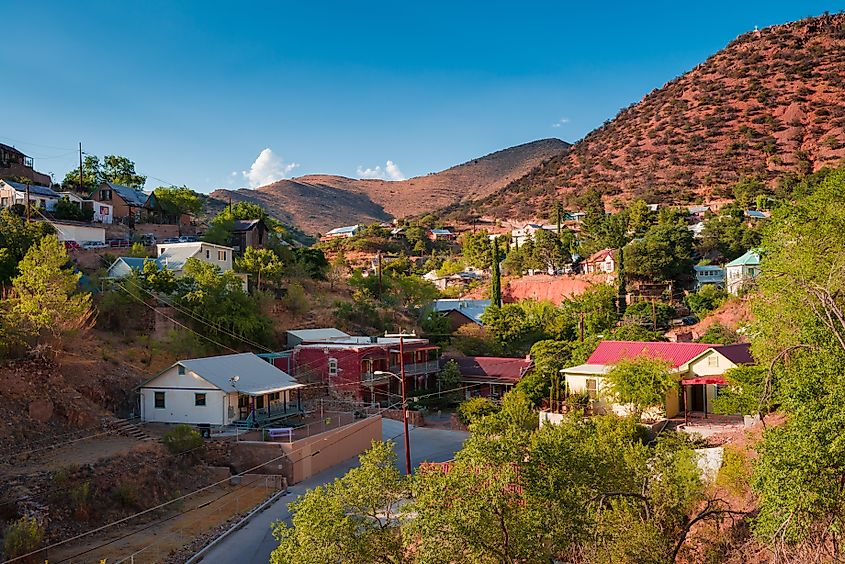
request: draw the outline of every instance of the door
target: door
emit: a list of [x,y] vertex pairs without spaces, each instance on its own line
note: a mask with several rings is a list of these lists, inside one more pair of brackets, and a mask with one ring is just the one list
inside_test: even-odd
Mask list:
[[704,400],[705,386],[700,384],[696,384],[691,386],[691,393],[690,410],[704,412]]

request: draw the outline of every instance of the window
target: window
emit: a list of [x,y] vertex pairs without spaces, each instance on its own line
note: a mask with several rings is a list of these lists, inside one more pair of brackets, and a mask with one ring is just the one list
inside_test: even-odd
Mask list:
[[210,250],[207,249],[205,255],[206,253],[206,259],[210,259]]
[[0,205],[2,205],[2,207],[10,207],[9,202],[10,201],[9,198],[5,197],[4,197],[0,199]]
[[154,392],[154,407],[157,409],[165,409],[165,392]]
[[711,354],[708,358],[708,367],[718,367],[719,365],[719,360],[718,355],[714,354]]
[[195,393],[195,406],[206,406],[206,394],[204,393]]
[[587,394],[591,400],[595,400],[597,397],[597,379],[587,379],[586,384]]
[[185,367],[182,365],[178,365],[177,371],[178,369],[178,375],[185,375],[186,371],[185,372]]
[[226,251],[218,251],[218,261],[226,261]]
[[338,372],[338,363],[337,359],[333,358],[329,358],[328,363],[328,372],[329,376],[337,376]]

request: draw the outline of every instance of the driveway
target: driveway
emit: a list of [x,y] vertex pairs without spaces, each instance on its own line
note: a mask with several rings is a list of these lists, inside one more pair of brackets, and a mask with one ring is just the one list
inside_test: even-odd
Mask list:
[[[289,488],[289,494],[283,497],[253,519],[245,526],[228,537],[202,559],[203,564],[258,563],[268,563],[270,554],[277,545],[271,531],[271,525],[274,521],[281,520],[289,521],[288,504],[310,489],[330,482],[343,475],[351,468],[357,466],[359,460],[355,457],[310,478]],[[412,465],[416,468],[422,462],[440,462],[452,459],[467,437],[468,433],[457,431],[411,427],[410,437]],[[382,423],[383,440],[394,440],[398,466],[404,468],[403,426],[401,422],[383,418]]]

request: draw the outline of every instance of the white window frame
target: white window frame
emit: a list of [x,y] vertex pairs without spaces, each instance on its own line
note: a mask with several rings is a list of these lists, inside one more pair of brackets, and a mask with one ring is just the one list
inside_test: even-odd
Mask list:
[[328,360],[328,376],[338,376],[338,360],[331,356]]

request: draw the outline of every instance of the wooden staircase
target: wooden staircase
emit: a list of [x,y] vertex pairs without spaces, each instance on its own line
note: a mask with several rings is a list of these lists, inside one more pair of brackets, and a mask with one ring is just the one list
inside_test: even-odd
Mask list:
[[112,433],[145,442],[149,442],[156,441],[157,439],[147,434],[136,420],[117,419],[117,418],[107,423],[106,428]]

